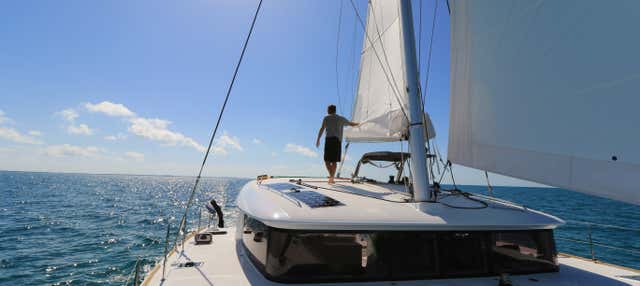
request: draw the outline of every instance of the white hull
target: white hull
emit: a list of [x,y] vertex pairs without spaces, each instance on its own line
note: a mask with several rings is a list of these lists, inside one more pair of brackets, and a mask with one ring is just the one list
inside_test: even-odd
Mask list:
[[[290,285],[267,280],[254,266],[244,252],[239,240],[235,239],[235,228],[226,228],[227,234],[213,236],[213,242],[208,245],[195,245],[193,238],[187,240],[183,252],[179,250],[171,253],[167,260],[165,272],[165,280],[162,282],[162,261],[156,265],[148,275],[142,285],[206,285],[229,286],[268,285]],[[560,271],[555,273],[546,273],[510,276],[514,285],[525,286],[545,286],[549,285],[560,286],[613,285],[640,285],[639,271],[592,261],[568,255],[560,255],[558,259],[560,264]],[[308,284],[303,285],[385,285],[406,286],[423,285],[454,286],[493,286],[498,285],[498,277],[489,277],[427,280],[366,282]],[[189,268],[181,268],[176,265],[190,261],[203,263]]]

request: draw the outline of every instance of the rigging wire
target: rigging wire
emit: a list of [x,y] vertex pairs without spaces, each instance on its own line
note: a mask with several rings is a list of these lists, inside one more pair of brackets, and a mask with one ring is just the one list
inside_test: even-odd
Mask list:
[[484,172],[487,184],[488,191],[491,197],[495,196],[494,195],[493,192],[493,188],[490,182],[488,172],[485,170]]
[[425,85],[424,92],[422,97],[422,101],[423,105],[424,106],[426,95],[426,94],[428,87],[431,63],[434,34],[437,16],[438,4],[438,0],[435,0],[434,11],[430,37],[429,44],[429,49],[427,57],[427,64],[425,74]]
[[[423,109],[426,101],[426,94],[427,94],[430,72],[432,53],[436,21],[438,5],[438,0],[435,0],[432,23],[429,42],[429,50],[427,58],[427,65],[425,73],[425,83],[424,90],[421,90],[421,98]],[[429,150],[431,150],[431,140],[427,140]],[[437,144],[434,139],[433,145],[435,149]],[[437,163],[438,161],[432,158],[432,166],[434,161]],[[427,130],[428,135],[428,129],[425,125],[425,130]],[[433,172],[432,167],[430,172]]]
[[341,25],[342,19],[343,3],[341,0],[340,3],[338,21],[337,29],[336,44],[335,66],[336,78],[336,88],[338,103],[338,108],[341,114],[343,113],[342,108],[342,102],[340,94],[340,90],[339,69],[339,57],[340,39]]
[[374,43],[371,39],[366,31],[366,26],[362,18],[353,1],[354,0],[350,0],[351,4],[362,27],[365,32],[365,36],[370,45],[373,50],[377,60],[380,65],[381,66],[387,82],[391,88],[395,96],[395,98],[398,102],[401,110],[405,118],[408,120],[408,116],[404,108],[400,102],[398,91],[393,87],[395,86],[392,82],[389,76],[379,55],[377,50],[374,47]]
[[[419,67],[421,66],[421,57],[422,47],[421,49],[422,43],[422,9],[423,11],[422,5],[423,0],[419,1],[419,27],[418,40],[419,38],[418,45],[418,63]],[[418,70],[418,74],[420,70],[420,68]]]
[[[423,88],[420,81],[420,76],[418,72],[418,80],[417,78],[420,99],[421,103],[421,109],[422,113],[423,123],[426,123],[427,119],[425,113],[425,99],[428,86],[429,71],[430,69],[431,54],[433,43],[434,34],[437,11],[438,1],[436,0],[434,7],[433,18],[430,36],[429,50],[429,54],[426,73],[425,87]],[[422,62],[421,63],[422,42],[422,1],[420,1],[419,18],[419,33],[418,64],[421,68]],[[428,170],[432,178],[434,177],[433,168],[434,162],[437,166],[439,170],[440,168],[437,160],[433,158],[427,158],[428,164]],[[427,136],[427,140],[426,141],[428,153],[432,150],[431,141],[429,138],[429,131],[427,127],[427,124],[423,124],[424,131]],[[434,141],[434,146],[436,144]]]
[[[352,31],[353,31],[351,51],[351,63],[350,67],[351,81],[351,91],[353,94],[352,99],[355,99],[356,97],[359,82],[359,78],[360,68],[356,69],[355,67],[357,60],[356,53],[357,35],[358,35],[357,31],[357,27],[358,21],[356,17],[353,17],[353,26]],[[351,100],[351,104],[350,109],[353,115],[354,106],[355,100]]]
[[[380,45],[383,55],[384,59],[390,74],[393,81],[392,90],[394,87],[397,92],[396,95],[396,99],[400,107],[404,113],[404,109],[399,98],[399,94],[401,94],[401,90],[398,86],[393,72],[390,65],[382,37],[382,33],[386,33],[386,30],[381,33],[378,24],[376,17],[375,9],[371,8],[371,14],[378,38],[377,41],[379,41]],[[375,52],[375,46],[374,48],[373,43],[371,47]],[[405,116],[409,122],[408,116],[407,117],[405,113]],[[371,2],[371,6],[373,6],[373,2]],[[384,65],[383,68],[384,71]]]
[[202,174],[205,165],[211,150],[215,136],[219,127],[223,115],[237,76],[241,64],[247,48],[250,39],[253,32],[258,15],[262,4],[262,0],[260,0],[257,7],[247,36],[246,36],[240,56],[234,70],[233,76],[227,90],[224,102],[219,112],[216,124],[211,135],[207,150],[204,157],[197,176],[188,201],[184,213],[180,222],[174,245],[177,242],[181,232],[183,232],[186,225],[186,221],[189,209],[195,196]]

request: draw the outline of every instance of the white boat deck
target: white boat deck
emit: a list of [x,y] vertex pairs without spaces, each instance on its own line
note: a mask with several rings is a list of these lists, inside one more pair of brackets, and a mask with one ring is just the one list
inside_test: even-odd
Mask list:
[[[227,234],[213,236],[213,242],[208,245],[195,245],[192,237],[185,245],[184,252],[175,252],[167,259],[166,280],[162,281],[162,261],[150,272],[142,285],[211,285],[222,286],[277,285],[292,285],[273,282],[264,278],[253,265],[245,254],[243,248],[235,239],[235,228],[227,228]],[[571,256],[559,255],[560,271],[555,273],[547,273],[511,276],[511,280],[515,285],[524,286],[563,286],[610,285],[614,286],[631,285],[640,285],[640,272]],[[498,277],[403,281],[334,283],[314,284],[303,285],[346,285],[381,286],[385,285],[404,286],[430,285],[437,286],[498,286]],[[189,261],[201,263],[194,267],[184,268],[178,267],[178,263],[184,263]]]
[[[237,205],[245,213],[272,227],[288,229],[373,230],[465,230],[552,229],[565,222],[550,215],[510,204],[473,197],[477,200],[481,200],[489,206],[483,208],[483,203],[458,195],[442,196],[438,199],[439,203],[409,203],[404,201],[408,198],[403,185],[372,183],[353,183],[348,180],[338,180],[336,184],[330,185],[323,179],[302,179],[302,185],[291,183],[289,178],[267,179],[260,183],[253,181],[246,184],[238,196]],[[291,197],[290,187],[295,187],[302,192],[314,192],[338,200],[341,204],[337,206],[313,208]]]

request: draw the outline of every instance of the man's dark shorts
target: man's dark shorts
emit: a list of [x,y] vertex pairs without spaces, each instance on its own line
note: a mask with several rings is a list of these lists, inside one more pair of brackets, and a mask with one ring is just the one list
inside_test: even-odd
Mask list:
[[324,161],[327,162],[340,162],[341,158],[341,141],[336,137],[330,137],[325,139],[324,152]]

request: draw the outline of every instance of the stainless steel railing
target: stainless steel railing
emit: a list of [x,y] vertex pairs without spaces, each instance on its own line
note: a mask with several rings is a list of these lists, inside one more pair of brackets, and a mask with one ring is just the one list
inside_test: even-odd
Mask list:
[[564,235],[560,236],[556,235],[556,239],[580,244],[588,245],[591,258],[593,261],[597,261],[595,247],[600,247],[628,254],[635,256],[640,256],[640,249],[630,248],[624,248],[602,242],[593,240],[593,228],[614,229],[630,232],[634,232],[640,236],[640,229],[606,224],[602,224],[583,221],[570,220],[566,220],[568,225],[574,224],[587,226],[587,233],[584,239],[578,239],[565,236]]

